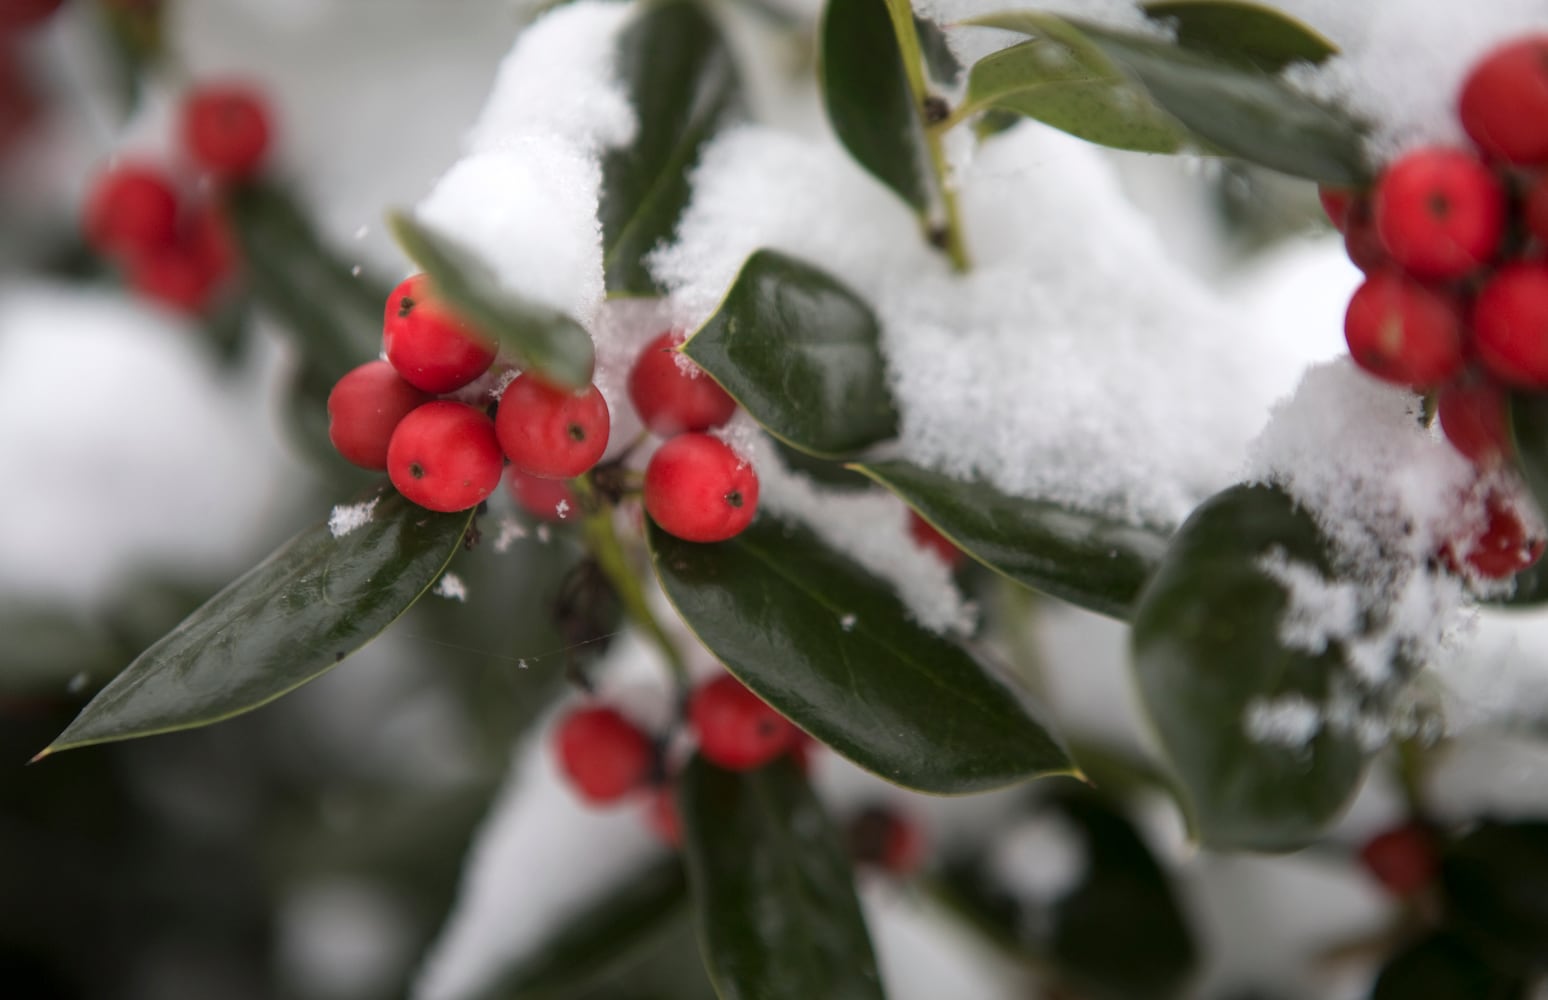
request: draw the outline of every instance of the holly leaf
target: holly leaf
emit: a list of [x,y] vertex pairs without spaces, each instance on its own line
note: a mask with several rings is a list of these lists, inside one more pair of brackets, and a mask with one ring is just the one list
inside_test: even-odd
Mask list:
[[705,963],[722,1000],[882,1000],[884,995],[844,845],[794,762],[787,757],[753,772],[727,773],[695,756],[680,778],[679,799],[684,829],[684,848]]
[[[828,118],[838,139],[861,166],[896,193],[921,217],[928,215],[934,202],[934,189],[918,102],[923,93],[922,53],[912,27],[912,12],[902,5],[902,15],[909,19],[907,32],[897,31],[897,13],[890,0],[828,0],[820,29],[819,74]],[[910,52],[902,47],[911,41]]]
[[887,383],[877,321],[867,305],[844,286],[815,267],[767,248],[751,254],[716,312],[681,349],[734,397],[760,424],[785,443],[819,457],[836,459],[897,434],[897,416]]
[[1453,1000],[1464,997],[1474,1000],[1518,1000],[1529,995],[1527,977],[1518,970],[1505,971],[1498,968],[1466,938],[1449,929],[1431,933],[1402,949],[1382,968],[1370,995],[1371,1000]]
[[665,0],[645,7],[619,40],[614,69],[630,96],[640,126],[632,143],[610,151],[604,158],[600,219],[602,224],[606,286],[610,295],[653,296],[664,292],[649,274],[643,260],[659,244],[670,239],[690,196],[689,173],[707,142],[729,121],[741,115],[740,83],[731,53],[714,22],[694,0]]
[[689,628],[743,683],[796,724],[850,760],[888,780],[919,791],[950,794],[983,791],[1042,775],[1074,771],[1066,751],[1020,696],[1007,687],[962,646],[915,623],[889,586],[823,544],[806,528],[764,517],[731,541],[707,545],[680,541],[651,524],[648,536],[653,565],[663,589]]
[[364,499],[371,511],[368,522],[336,536],[325,522],[303,532],[201,606],[109,683],[39,758],[61,750],[209,725],[257,708],[320,676],[391,624],[437,580],[460,545],[474,513],[440,514],[415,506],[384,485]]
[[[1067,22],[1053,16],[1019,11],[1011,22],[1020,30],[1037,34],[1032,40],[990,54],[972,66],[964,102],[953,115],[960,118],[993,108],[1030,117],[1085,140],[1113,148],[1145,152],[1174,153],[1193,143],[1191,135],[1175,118],[1165,112],[1095,44]],[[1005,26],[1003,17],[987,23]]]
[[1050,503],[1009,496],[983,480],[963,481],[900,460],[851,466],[900,497],[936,529],[978,561],[1022,585],[1120,620],[1126,619],[1134,601],[1166,551],[1166,539],[1160,533],[1115,522]]
[[[1317,654],[1287,645],[1280,634],[1290,595],[1262,564],[1272,554],[1330,577],[1325,543],[1308,514],[1278,488],[1240,485],[1212,498],[1185,522],[1138,602],[1132,629],[1133,664],[1143,702],[1185,794],[1185,804],[1201,840],[1211,847],[1286,851],[1306,844],[1343,808],[1361,779],[1365,755],[1350,728],[1325,725],[1323,711],[1339,677],[1349,669],[1333,644]],[[1304,732],[1266,734],[1263,717],[1308,720]]]
[[1530,820],[1514,822],[1485,822],[1450,847],[1442,858],[1442,881],[1451,916],[1456,925],[1496,959],[1519,969],[1548,966],[1548,821]]
[[430,278],[438,295],[476,328],[497,339],[503,347],[515,355],[521,368],[538,370],[551,384],[580,389],[590,384],[595,364],[594,346],[585,329],[564,313],[529,301],[503,287],[495,276],[469,249],[402,213],[389,214],[389,225],[400,246]]
[[1277,75],[1294,63],[1319,64],[1338,52],[1335,45],[1309,27],[1277,10],[1240,0],[1156,0],[1143,6],[1147,16],[1172,26],[1178,45],[1231,64]]
[[1515,392],[1509,396],[1509,413],[1514,449],[1523,480],[1541,512],[1548,512],[1548,393],[1528,392]]
[[683,864],[675,856],[649,866],[624,885],[597,898],[576,913],[550,927],[546,937],[523,954],[512,967],[494,978],[492,984],[477,995],[488,1000],[531,1000],[568,995],[622,967],[653,944],[672,916],[686,907],[687,885]]

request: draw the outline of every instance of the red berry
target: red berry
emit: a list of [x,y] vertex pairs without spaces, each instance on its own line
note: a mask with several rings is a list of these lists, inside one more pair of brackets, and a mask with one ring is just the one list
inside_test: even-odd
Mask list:
[[1354,294],[1347,309],[1345,321],[1346,340],[1353,359],[1366,371],[1389,382],[1421,389],[1445,382],[1461,371],[1464,361],[1461,309],[1456,300],[1390,270],[1371,274]]
[[405,382],[387,362],[378,360],[361,365],[343,376],[330,392],[327,402],[330,440],[344,458],[362,468],[382,470],[387,469],[389,443],[398,424],[411,412],[430,401],[429,395]]
[[496,422],[501,447],[515,466],[528,474],[544,478],[567,479],[583,474],[598,462],[606,450],[610,429],[610,414],[604,398],[594,384],[577,393],[554,386],[529,373],[515,379],[501,397]]
[[704,434],[690,433],[671,438],[659,447],[647,465],[643,494],[645,510],[664,531],[689,542],[719,542],[735,536],[747,527],[756,512],[759,489],[758,479],[750,464],[722,441]]
[[888,808],[873,806],[860,811],[851,822],[848,829],[850,852],[857,862],[872,865],[894,875],[907,876],[918,870],[925,857],[925,844],[921,829],[915,822]]
[[1355,192],[1345,189],[1332,188],[1325,185],[1318,185],[1318,196],[1324,211],[1331,224],[1341,233],[1346,229],[1349,211],[1358,196]]
[[147,254],[171,246],[178,237],[178,199],[171,181],[158,170],[143,165],[125,164],[108,169],[96,178],[87,198],[84,215],[84,228],[87,241],[99,253],[110,256],[129,257]]
[[1548,248],[1548,171],[1537,177],[1528,191],[1523,206],[1522,213],[1529,230],[1539,243]]
[[1384,172],[1375,189],[1374,208],[1377,229],[1385,248],[1399,265],[1418,278],[1441,280],[1465,277],[1494,258],[1505,230],[1508,199],[1504,188],[1493,172],[1469,152],[1433,147],[1405,155]]
[[1512,452],[1504,388],[1487,376],[1450,382],[1439,391],[1437,402],[1437,415],[1446,438],[1458,452],[1480,467],[1489,468],[1501,464]]
[[908,529],[911,537],[917,546],[934,554],[952,570],[957,569],[963,561],[965,553],[936,529],[916,512],[910,509],[908,519]]
[[3,0],[0,4],[0,35],[33,27],[43,22],[61,6],[63,0]]
[[1346,227],[1344,231],[1344,243],[1347,256],[1361,271],[1368,274],[1390,266],[1392,261],[1376,230],[1375,219],[1367,199],[1361,199],[1351,206],[1346,216]]
[[688,720],[698,740],[701,755],[712,763],[727,770],[744,771],[761,767],[792,748],[800,735],[798,729],[730,675],[722,675],[698,688],[693,694],[688,705]]
[[1471,71],[1463,85],[1459,101],[1459,114],[1463,127],[1476,144],[1487,153],[1514,164],[1548,164],[1548,35],[1534,35],[1508,43],[1490,52]]
[[520,507],[530,515],[546,521],[559,521],[576,518],[578,510],[578,501],[574,492],[566,480],[543,478],[528,474],[513,465],[509,472],[508,485],[511,493]]
[[419,273],[399,283],[390,294],[385,309],[383,335],[386,358],[410,384],[431,393],[447,393],[466,385],[488,369],[496,354],[496,346],[436,299],[427,276]]
[[654,750],[650,739],[631,721],[612,707],[594,706],[573,710],[559,722],[554,735],[554,745],[560,769],[583,798],[595,805],[614,802],[646,784],[654,767]]
[[644,817],[646,825],[666,844],[675,848],[680,847],[682,842],[682,825],[674,788],[669,785],[662,785],[654,788],[646,805]]
[[1395,896],[1407,897],[1431,884],[1439,872],[1439,860],[1432,836],[1423,826],[1411,824],[1389,830],[1374,837],[1361,848],[1359,856],[1363,865],[1379,883]]
[[719,427],[728,421],[735,411],[736,403],[714,380],[701,372],[676,349],[682,338],[671,331],[654,338],[640,353],[629,375],[628,388],[630,399],[645,426],[658,435],[669,436],[687,431],[703,431]]
[[1493,374],[1509,385],[1531,388],[1548,388],[1548,266],[1540,263],[1516,263],[1501,267],[1480,290],[1472,311],[1473,339],[1480,359]]
[[198,166],[224,179],[243,179],[257,172],[268,149],[270,133],[270,115],[264,100],[256,90],[242,84],[224,83],[199,86],[188,94],[181,110],[181,137],[185,148]]
[[499,484],[504,462],[492,421],[485,413],[465,404],[441,400],[424,403],[401,420],[390,438],[386,468],[393,484],[408,500],[433,511],[450,512],[470,509],[488,497]]
[[1544,548],[1544,540],[1529,538],[1520,518],[1512,507],[1497,495],[1491,494],[1486,501],[1486,525],[1481,533],[1460,543],[1449,543],[1443,555],[1445,562],[1455,571],[1459,565],[1458,556],[1477,574],[1487,579],[1507,579],[1535,564],[1541,556]]

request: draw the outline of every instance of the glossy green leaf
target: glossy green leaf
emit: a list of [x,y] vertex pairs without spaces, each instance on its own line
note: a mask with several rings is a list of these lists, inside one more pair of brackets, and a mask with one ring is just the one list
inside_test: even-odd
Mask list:
[[1307,26],[1277,10],[1242,0],[1156,0],[1143,6],[1147,15],[1174,27],[1178,44],[1228,62],[1268,73],[1278,73],[1297,61],[1317,65],[1338,52],[1333,43]]
[[549,307],[530,302],[503,287],[490,271],[468,248],[401,213],[390,214],[389,224],[399,244],[433,281],[437,294],[477,328],[495,338],[516,357],[522,368],[539,370],[550,383],[578,389],[591,383],[596,354],[589,335],[574,319]]
[[710,545],[680,541],[652,525],[648,536],[655,570],[669,599],[703,644],[754,692],[798,725],[858,765],[902,786],[933,793],[965,793],[987,790],[1041,775],[1073,770],[1063,746],[1036,717],[1025,700],[998,680],[961,645],[916,625],[890,586],[824,545],[807,529],[763,516],[734,540]]
[[1370,995],[1371,1000],[1522,1000],[1529,996],[1527,978],[1519,972],[1499,969],[1465,938],[1451,931],[1442,930],[1431,933],[1399,951],[1382,969]]
[[527,951],[511,968],[496,977],[491,985],[477,994],[486,1000],[535,1000],[564,997],[609,974],[652,945],[674,915],[686,907],[687,885],[683,864],[675,856],[651,865],[622,886],[604,894],[575,913],[550,927],[547,936]]
[[1442,879],[1452,918],[1460,929],[1498,960],[1519,967],[1548,968],[1548,820],[1510,822],[1486,822],[1450,847],[1442,858]]
[[920,110],[910,79],[910,58],[914,73],[922,77],[922,55],[912,34],[914,52],[904,54],[887,0],[828,0],[820,31],[820,74],[827,115],[836,136],[859,164],[903,198],[919,216],[929,214],[935,199]]
[[244,276],[261,305],[279,320],[303,356],[305,365],[331,384],[347,371],[376,357],[381,350],[381,333],[387,289],[357,275],[326,248],[299,206],[280,188],[260,184],[239,186],[228,193],[226,204],[234,235],[241,249]]
[[901,460],[854,466],[858,470],[895,493],[937,529],[975,559],[1024,586],[1119,619],[1126,619],[1132,604],[1165,552],[1167,539],[1160,533],[1073,511],[1053,503],[1008,496],[984,481],[964,482]]
[[1051,15],[1020,12],[1014,15],[1018,30],[1036,31],[1034,39],[991,54],[973,65],[963,106],[955,113],[961,117],[992,108],[1024,115],[1083,139],[1109,147],[1146,152],[1177,153],[1192,141],[1187,130],[1161,108],[1094,43],[1066,22]]
[[721,1000],[882,1000],[884,995],[844,845],[795,763],[787,757],[753,772],[730,773],[695,757],[680,778],[679,799],[684,829],[684,848],[705,963]]
[[1336,680],[1347,668],[1334,646],[1317,655],[1285,646],[1278,637],[1289,598],[1284,588],[1260,564],[1272,553],[1329,575],[1325,544],[1309,515],[1280,490],[1261,485],[1228,489],[1199,508],[1180,529],[1158,571],[1140,596],[1133,622],[1133,664],[1144,705],[1181,784],[1198,836],[1210,847],[1287,851],[1309,842],[1345,805],[1362,776],[1364,757],[1355,735],[1345,729],[1321,725],[1308,740],[1253,738],[1248,722],[1255,712],[1305,708],[1316,712],[1326,705]]
[[741,112],[740,85],[732,55],[715,24],[695,0],[666,0],[645,6],[619,40],[614,70],[628,92],[640,126],[632,142],[604,156],[601,213],[606,283],[609,294],[651,296],[663,292],[646,269],[644,259],[658,244],[670,240],[690,195],[689,174],[707,141]]
[[821,457],[842,457],[897,434],[897,416],[887,384],[876,319],[867,305],[843,285],[814,267],[774,251],[761,249],[749,257],[718,309],[683,347],[684,352],[717,381],[763,426],[789,445]]
[[374,504],[370,521],[336,538],[325,523],[306,530],[219,593],[133,662],[95,697],[43,754],[76,747],[197,727],[217,722],[261,706],[324,673],[391,624],[436,581],[460,545],[473,513],[437,514],[413,505],[384,485],[366,499]]

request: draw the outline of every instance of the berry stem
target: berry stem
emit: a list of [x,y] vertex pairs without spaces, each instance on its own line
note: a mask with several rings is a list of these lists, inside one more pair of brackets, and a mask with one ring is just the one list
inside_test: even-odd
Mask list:
[[652,612],[643,590],[631,569],[613,523],[613,507],[599,501],[588,476],[572,479],[572,485],[586,512],[582,523],[584,537],[590,552],[616,591],[627,614],[644,629],[660,650],[678,688],[685,693],[690,682],[686,664],[675,644]]

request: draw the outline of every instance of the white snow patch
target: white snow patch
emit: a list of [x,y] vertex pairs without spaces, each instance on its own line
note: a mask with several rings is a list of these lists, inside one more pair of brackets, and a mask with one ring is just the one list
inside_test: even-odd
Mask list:
[[1358,587],[1348,583],[1328,580],[1314,567],[1290,560],[1282,550],[1276,549],[1257,563],[1258,567],[1285,588],[1290,603],[1281,617],[1279,639],[1286,647],[1305,651],[1315,655],[1323,653],[1331,642],[1343,642],[1355,637],[1361,623],[1362,598]]
[[1088,863],[1084,834],[1057,810],[1049,809],[1013,825],[992,849],[988,859],[988,867],[999,883],[1027,901],[1045,905],[1056,902],[1081,884],[1085,877]]
[[465,603],[469,595],[467,586],[460,576],[448,571],[443,574],[432,591],[437,596],[462,603]]
[[329,530],[333,538],[340,538],[370,523],[374,516],[374,511],[381,497],[375,497],[369,500],[354,504],[335,505],[331,511],[328,522]]
[[515,542],[527,538],[528,532],[524,525],[514,517],[507,515],[501,517],[497,523],[497,533],[493,546],[495,552],[501,554],[508,552]]
[[1244,720],[1244,729],[1248,739],[1256,743],[1297,750],[1306,748],[1321,729],[1323,724],[1322,709],[1301,695],[1285,695],[1273,698],[1256,698],[1248,703]]

